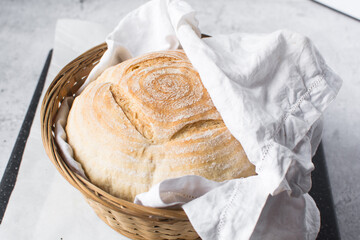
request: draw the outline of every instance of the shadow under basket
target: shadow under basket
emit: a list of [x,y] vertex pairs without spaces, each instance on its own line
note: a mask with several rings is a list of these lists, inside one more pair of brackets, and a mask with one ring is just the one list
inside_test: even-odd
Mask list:
[[106,44],[104,43],[89,50],[78,57],[64,67],[55,78],[47,90],[42,103],[41,110],[41,131],[43,144],[47,154],[57,169],[67,181],[81,192],[89,204],[100,218],[112,228],[123,235],[132,239],[200,239],[183,210],[175,210],[159,209],[142,206],[113,196],[97,187],[86,179],[71,170],[64,161],[55,142],[54,133],[54,123],[56,115],[64,98],[68,96],[73,96],[84,82],[92,69],[97,64],[107,48]]

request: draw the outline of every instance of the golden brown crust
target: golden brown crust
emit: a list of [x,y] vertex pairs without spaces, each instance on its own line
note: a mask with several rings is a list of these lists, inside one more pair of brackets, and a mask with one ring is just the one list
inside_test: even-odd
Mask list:
[[95,81],[88,85],[80,96],[76,98],[70,112],[66,128],[68,141],[74,150],[75,157],[82,165],[87,175],[92,182],[115,196],[132,201],[135,195],[148,190],[153,185],[165,179],[191,174],[198,175],[217,181],[254,175],[254,167],[248,160],[240,143],[230,134],[213,104],[209,95],[200,80],[199,75],[187,58],[183,51],[171,51],[155,52],[131,59],[108,69]]

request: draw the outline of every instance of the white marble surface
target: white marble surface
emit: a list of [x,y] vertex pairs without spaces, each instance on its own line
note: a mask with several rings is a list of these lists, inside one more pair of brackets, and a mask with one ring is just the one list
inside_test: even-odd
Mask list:
[[[269,32],[282,28],[292,29],[310,37],[323,55],[329,64],[344,80],[343,87],[337,99],[325,115],[325,127],[323,139],[336,208],[342,239],[360,239],[360,184],[360,148],[356,146],[360,143],[360,126],[356,123],[360,122],[360,59],[360,22],[356,21],[309,1],[303,0],[280,0],[214,1],[198,0],[190,1],[193,7],[199,11],[198,18],[200,19],[202,32],[210,34],[219,33],[228,33],[240,31],[251,32]],[[69,1],[39,1],[35,0],[19,1],[0,0],[0,77],[0,162],[0,175],[2,175],[30,101],[47,54],[52,47],[56,20],[60,18],[72,18],[88,20],[112,27],[128,12],[146,1],[140,0],[132,1],[114,0],[103,2],[91,0]]]

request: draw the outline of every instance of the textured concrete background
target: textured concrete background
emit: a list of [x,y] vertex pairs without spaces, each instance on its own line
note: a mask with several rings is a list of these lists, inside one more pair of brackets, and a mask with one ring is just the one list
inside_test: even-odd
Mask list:
[[[360,239],[360,160],[360,104],[360,22],[349,18],[307,0],[284,0],[210,1],[202,0],[192,1],[188,0],[197,11],[202,32],[209,34],[239,32],[269,32],[283,28],[294,30],[311,38],[329,64],[344,80],[343,87],[337,99],[325,114],[325,127],[323,139],[325,151],[341,233],[343,239]],[[0,177],[8,160],[42,68],[47,54],[52,47],[56,21],[60,18],[72,18],[92,21],[113,27],[128,12],[147,1],[139,0],[133,1],[119,0],[99,1],[91,0],[69,1],[46,1],[30,0],[16,1],[0,0],[0,154]]]

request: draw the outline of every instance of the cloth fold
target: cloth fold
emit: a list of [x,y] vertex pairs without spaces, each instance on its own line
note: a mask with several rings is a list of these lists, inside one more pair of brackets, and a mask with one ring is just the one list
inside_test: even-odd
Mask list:
[[[307,193],[311,187],[311,172],[314,168],[311,159],[320,141],[322,128],[321,119],[322,113],[334,99],[341,86],[341,79],[327,66],[319,53],[309,39],[299,34],[286,30],[281,30],[267,34],[236,33],[228,35],[215,35],[210,38],[202,39],[194,11],[186,2],[178,0],[152,0],[127,15],[107,38],[108,49],[83,85],[78,94],[107,68],[127,59],[149,52],[182,48],[197,71],[213,102],[231,133],[242,145],[249,159],[256,167],[257,176],[231,180],[219,183],[196,176],[186,176],[161,182],[145,193],[139,194],[134,203],[155,207],[182,207],[188,216],[195,229],[202,239],[288,239],[315,239],[320,227],[319,211],[311,198]],[[65,143],[57,141],[60,147]],[[66,120],[67,116],[59,116]],[[56,124],[60,128],[65,125]]]

